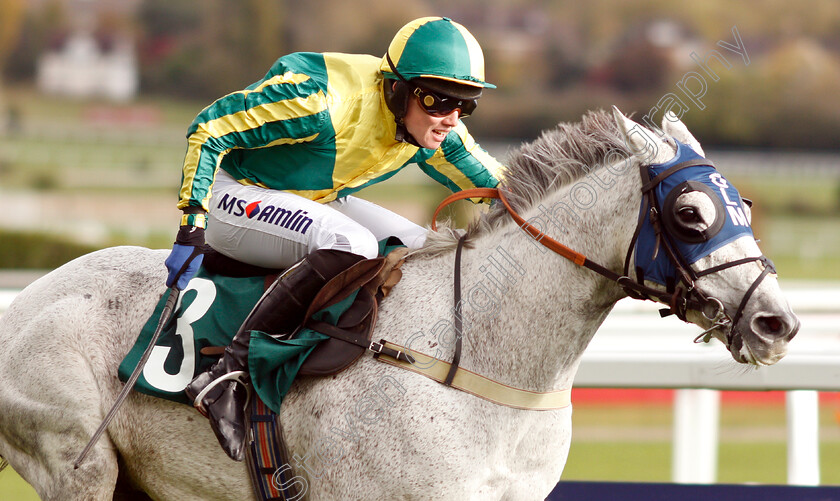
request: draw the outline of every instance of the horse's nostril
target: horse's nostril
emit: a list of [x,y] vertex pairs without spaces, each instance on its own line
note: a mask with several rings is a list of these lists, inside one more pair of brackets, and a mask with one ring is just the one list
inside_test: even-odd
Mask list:
[[800,323],[799,319],[795,316],[793,316],[792,328],[790,329],[786,339],[789,341],[795,337],[798,332],[800,327]]
[[795,317],[768,315],[759,315],[754,316],[752,323],[752,327],[754,332],[759,335],[769,338],[784,338],[788,340],[792,339],[798,331],[799,327],[799,322]]
[[757,323],[763,332],[770,334],[776,333],[780,332],[783,326],[783,322],[777,317],[766,317],[758,319]]

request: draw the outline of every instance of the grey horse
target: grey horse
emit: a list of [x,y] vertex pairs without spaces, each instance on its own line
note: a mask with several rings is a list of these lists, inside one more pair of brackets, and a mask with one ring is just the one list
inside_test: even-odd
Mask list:
[[[121,389],[116,370],[164,290],[166,251],[119,246],[83,256],[46,275],[23,290],[0,321],[0,454],[47,500],[111,500],[118,483],[160,500],[240,500],[254,497],[245,465],[230,461],[217,445],[206,419],[188,406],[133,393],[80,469],[72,465]],[[571,441],[571,407],[536,411],[499,405],[366,356],[333,378],[300,378],[282,404],[282,424],[307,498],[315,500],[543,500],[561,477]],[[614,304],[627,294],[616,284],[545,249],[522,231],[498,204],[468,229],[462,264],[464,337],[460,367],[501,383],[536,392],[571,388],[583,351]],[[565,204],[579,211],[556,211],[543,231],[615,273],[620,273],[637,223],[641,197],[638,164],[668,162],[676,153],[675,139],[703,155],[701,145],[675,116],[663,121],[663,137],[616,113],[590,112],[580,123],[562,124],[511,154],[502,186],[525,219],[536,220],[548,208]],[[383,303],[374,335],[447,360],[452,357],[452,300],[453,260],[459,230],[449,229],[430,235],[426,247],[413,253],[403,266],[403,279]],[[799,323],[781,292],[774,274],[770,274],[752,293],[736,325],[714,322],[699,312],[688,310],[686,317],[723,343],[737,362],[769,366],[783,357]],[[734,309],[766,267],[755,261],[701,277],[695,287]],[[691,265],[699,270],[762,254],[752,236],[732,241]],[[679,224],[698,227],[715,218],[712,205],[688,196],[679,206],[696,216]],[[615,152],[622,153],[625,166],[618,168]],[[583,199],[583,189],[598,200]]]

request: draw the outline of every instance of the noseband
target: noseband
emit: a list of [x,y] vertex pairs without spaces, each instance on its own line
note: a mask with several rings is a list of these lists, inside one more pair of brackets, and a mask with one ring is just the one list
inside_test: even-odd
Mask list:
[[[672,237],[662,221],[662,211],[654,189],[668,177],[678,171],[693,166],[715,166],[707,159],[695,159],[680,162],[651,179],[645,165],[640,167],[642,182],[642,208],[639,215],[637,226],[627,252],[623,275],[618,274],[589,259],[584,255],[558,242],[529,223],[512,208],[504,192],[496,188],[477,188],[460,191],[449,196],[440,203],[433,216],[432,229],[436,230],[437,216],[444,207],[455,201],[470,198],[498,198],[516,223],[542,245],[578,265],[589,269],[618,284],[633,299],[660,301],[670,307],[659,311],[662,317],[673,314],[685,322],[687,310],[699,311],[714,324],[698,336],[694,342],[708,342],[711,338],[711,333],[714,329],[730,326],[727,332],[727,347],[732,343],[732,334],[750,298],[767,275],[776,272],[772,262],[763,255],[736,260],[699,271],[694,271],[673,242]],[[679,283],[674,280],[668,282],[664,291],[645,285],[643,269],[636,267],[636,281],[629,276],[630,262],[637,243],[647,213],[655,233],[658,245],[666,252],[668,258],[676,270]],[[763,264],[763,270],[744,295],[737,309],[727,307],[717,298],[705,295],[695,287],[696,281],[701,277],[757,260]]]

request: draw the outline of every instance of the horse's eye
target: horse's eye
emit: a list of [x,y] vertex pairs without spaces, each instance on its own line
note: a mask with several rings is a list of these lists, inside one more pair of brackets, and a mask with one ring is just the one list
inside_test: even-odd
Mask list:
[[692,224],[702,222],[699,216],[693,207],[683,207],[676,212],[681,222],[685,224]]

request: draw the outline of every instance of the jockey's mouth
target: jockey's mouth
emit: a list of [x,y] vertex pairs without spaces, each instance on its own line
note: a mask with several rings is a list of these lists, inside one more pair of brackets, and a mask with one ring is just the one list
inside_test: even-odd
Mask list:
[[434,135],[436,140],[443,141],[447,135],[448,135],[451,130],[451,128],[447,128],[443,129],[433,129],[432,132]]

